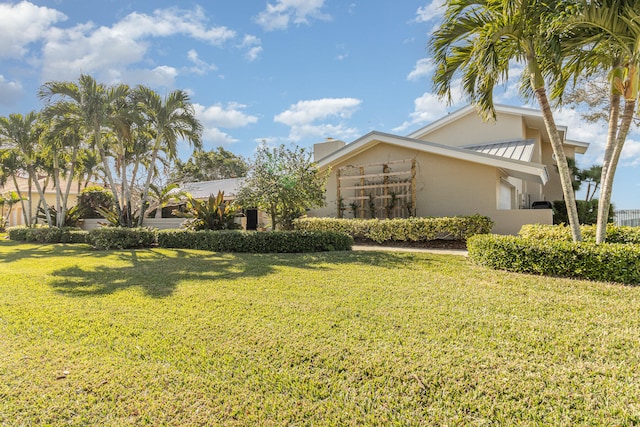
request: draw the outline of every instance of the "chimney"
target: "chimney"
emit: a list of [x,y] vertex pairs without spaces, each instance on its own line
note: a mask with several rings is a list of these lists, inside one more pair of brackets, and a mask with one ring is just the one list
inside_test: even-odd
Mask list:
[[334,139],[329,137],[325,141],[318,143],[314,144],[313,148],[313,152],[314,162],[316,162],[338,150],[347,144],[343,141]]

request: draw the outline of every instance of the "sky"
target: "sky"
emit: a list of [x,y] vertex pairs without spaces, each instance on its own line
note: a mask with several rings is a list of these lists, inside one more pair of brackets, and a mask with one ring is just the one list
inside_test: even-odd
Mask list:
[[[51,80],[74,81],[84,72],[104,83],[144,84],[164,95],[175,89],[187,90],[204,127],[204,148],[210,150],[219,146],[250,159],[258,143],[293,144],[308,148],[329,137],[350,142],[373,130],[406,135],[465,105],[465,100],[459,97],[449,106],[432,94],[433,65],[427,45],[430,35],[441,19],[443,0],[179,0],[90,1],[84,0],[35,0],[0,2],[0,116],[40,109],[43,105],[36,95],[41,84]],[[640,132],[633,132],[625,147],[614,187],[613,201],[617,209],[640,209]],[[565,108],[556,112],[556,122],[568,126],[568,138],[592,143],[586,154],[578,158],[579,167],[601,163],[607,126],[582,122],[579,112]],[[514,64],[512,78],[494,94],[500,104],[538,108],[517,97],[519,64]],[[187,159],[192,151],[185,143],[180,149],[180,158]]]

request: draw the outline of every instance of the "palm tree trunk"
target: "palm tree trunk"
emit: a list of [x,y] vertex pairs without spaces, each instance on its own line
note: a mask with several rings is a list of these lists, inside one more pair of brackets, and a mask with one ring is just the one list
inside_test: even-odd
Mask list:
[[12,177],[15,188],[17,193],[20,198],[20,202],[22,209],[23,217],[25,222],[25,226],[29,226],[29,219],[27,211],[25,208],[24,197],[23,199],[22,194],[17,181],[15,174],[12,174]]
[[141,195],[140,209],[138,225],[140,228],[143,224],[144,217],[147,206],[148,200],[148,195],[155,168],[154,167],[156,163],[159,150],[162,139],[162,134],[160,131],[156,137],[156,141],[152,153],[151,160],[148,166],[148,172],[146,180]]
[[32,165],[26,168],[28,173],[32,178],[37,190],[40,197],[40,203],[42,204],[45,214],[48,226],[52,228],[52,221],[51,216],[49,211],[49,207],[46,201],[44,191],[38,180]]
[[597,245],[606,241],[606,227],[608,222],[612,190],[615,173],[622,149],[631,125],[635,111],[637,99],[625,99],[625,103],[620,126],[612,148],[609,163],[603,164],[603,171],[597,219],[596,240]]
[[567,214],[569,219],[572,236],[574,242],[578,242],[582,240],[575,196],[572,183],[572,179],[568,165],[561,138],[556,126],[547,96],[544,87],[538,87],[534,92],[539,103],[546,129],[556,158],[561,185],[567,209]]
[[66,216],[67,209],[68,205],[68,197],[70,193],[71,187],[76,165],[78,152],[78,147],[76,146],[73,151],[72,156],[70,169],[68,174],[67,183],[64,193],[63,198],[63,202],[62,206],[64,215]]

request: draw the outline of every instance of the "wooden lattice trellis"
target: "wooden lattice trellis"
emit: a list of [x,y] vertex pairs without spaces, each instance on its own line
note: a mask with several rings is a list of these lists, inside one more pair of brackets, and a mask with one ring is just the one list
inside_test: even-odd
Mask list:
[[406,159],[394,161],[356,165],[350,165],[339,168],[336,172],[337,182],[337,199],[338,217],[371,218],[391,218],[415,216],[416,204],[416,159]]

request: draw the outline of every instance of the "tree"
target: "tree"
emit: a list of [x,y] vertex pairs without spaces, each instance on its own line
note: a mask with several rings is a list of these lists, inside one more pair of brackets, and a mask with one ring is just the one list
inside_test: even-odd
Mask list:
[[177,143],[179,139],[184,139],[189,142],[198,150],[201,146],[201,140],[202,126],[195,116],[195,111],[187,93],[180,90],[176,90],[170,93],[164,98],[160,97],[157,93],[143,86],[137,86],[135,97],[151,130],[154,134],[154,142],[151,150],[149,163],[147,167],[147,177],[141,192],[140,214],[138,225],[142,226],[144,215],[148,207],[148,194],[154,175],[156,162],[161,151],[171,160],[175,159],[177,154]]
[[272,229],[280,228],[291,229],[293,220],[303,215],[307,209],[323,206],[325,186],[329,171],[319,172],[315,164],[311,160],[311,154],[304,149],[299,147],[289,149],[282,145],[275,148],[270,148],[263,144],[259,146],[248,176],[238,194],[237,199],[242,206],[259,208],[269,213],[272,223]]
[[550,31],[555,28],[554,21],[563,17],[572,6],[571,1],[507,0],[448,0],[442,25],[434,33],[430,42],[437,68],[433,78],[436,94],[451,101],[452,82],[462,73],[462,91],[478,109],[485,119],[496,119],[493,104],[493,91],[496,86],[507,81],[510,68],[514,62],[523,62],[526,66],[522,74],[523,94],[533,95],[538,102],[558,166],[561,184],[570,222],[573,240],[580,241],[581,235],[571,175],[562,141],[556,125],[547,95],[545,77],[561,74],[558,67],[562,62],[561,40],[558,32]]
[[581,182],[587,182],[587,189],[585,197],[585,201],[592,201],[596,193],[601,182],[602,170],[602,166],[597,165],[593,165],[589,168],[580,170],[578,175]]
[[126,85],[107,86],[96,82],[94,78],[88,75],[82,74],[77,82],[63,82],[51,81],[42,85],[39,91],[39,97],[46,102],[45,113],[48,117],[62,117],[73,120],[84,128],[98,152],[108,182],[114,197],[116,213],[121,218],[123,213],[118,195],[118,189],[110,168],[107,140],[103,137],[106,129],[113,121],[117,103],[129,96],[130,88]]
[[[592,76],[590,75],[607,73],[609,81],[609,107],[608,134],[602,168],[602,180],[598,210],[596,243],[603,243],[606,238],[606,228],[610,206],[614,177],[621,152],[633,121],[640,92],[640,9],[637,0],[600,0],[594,1],[580,0],[581,11],[569,21],[569,30],[575,36],[569,37],[570,47],[568,74],[577,79]],[[558,81],[562,84],[568,79]],[[624,105],[621,112],[621,101]]]
[[222,179],[244,177],[247,173],[249,168],[247,162],[240,156],[238,156],[226,150],[222,147],[218,147],[217,149],[209,151],[195,151],[187,161],[183,162],[178,159],[175,163],[175,169],[172,174],[172,182],[193,182],[217,180]]
[[48,225],[52,226],[51,218],[49,214],[49,208],[44,195],[44,190],[39,181],[38,171],[39,167],[39,161],[38,157],[40,141],[46,131],[42,123],[39,123],[39,116],[34,110],[26,115],[15,113],[11,114],[7,117],[0,117],[0,144],[9,148],[13,148],[21,158],[30,179],[36,187],[40,197],[40,202],[45,210]]
[[179,190],[179,185],[176,183],[172,183],[165,186],[159,186],[152,184],[149,186],[152,193],[152,199],[155,203],[156,207],[156,211],[155,218],[162,218],[162,210],[172,201],[179,201],[182,197],[187,195],[187,193]]

